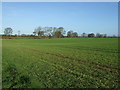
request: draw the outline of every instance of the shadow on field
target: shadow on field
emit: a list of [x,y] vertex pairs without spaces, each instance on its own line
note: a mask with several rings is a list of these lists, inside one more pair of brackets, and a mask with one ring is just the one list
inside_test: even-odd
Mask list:
[[2,79],[3,88],[26,88],[30,87],[31,83],[30,77],[28,75],[24,75],[20,73],[17,69],[15,65],[11,64],[3,71],[3,81]]

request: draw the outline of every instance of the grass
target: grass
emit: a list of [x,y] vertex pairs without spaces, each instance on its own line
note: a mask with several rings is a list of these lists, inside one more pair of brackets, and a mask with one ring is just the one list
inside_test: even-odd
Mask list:
[[25,88],[23,87],[30,88],[82,88],[118,88],[118,71],[120,70],[118,67],[118,39],[116,38],[62,38],[58,39],[6,39],[2,40],[2,52],[3,84],[3,88]]

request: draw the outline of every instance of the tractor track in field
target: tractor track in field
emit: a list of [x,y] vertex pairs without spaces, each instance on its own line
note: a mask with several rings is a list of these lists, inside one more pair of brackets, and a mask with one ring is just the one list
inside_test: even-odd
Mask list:
[[[56,68],[56,69],[63,70],[64,73],[68,73],[68,74],[76,77],[76,79],[82,80],[80,79],[84,80],[89,79],[87,78],[94,80],[92,79],[99,80],[99,77],[97,77],[94,75],[88,75],[83,72],[76,72],[75,70],[71,70],[68,68],[64,67],[60,65],[57,65],[53,63],[49,62],[45,60],[41,59],[40,61],[47,64],[52,66]],[[38,73],[34,72],[34,73],[37,77],[41,77],[40,76]],[[30,74],[33,74],[33,72],[30,72]],[[104,78],[107,80],[107,78],[105,76]],[[36,63],[40,63],[38,62],[33,62]],[[101,83],[102,83],[102,82],[101,81]]]
[[48,53],[44,53],[47,54],[59,57],[69,59],[77,61],[80,61],[84,63],[88,63],[93,65],[102,67],[111,69],[115,69],[120,70],[119,68],[109,66],[101,64],[94,62],[89,62],[79,59],[74,59],[70,57],[66,56],[58,55],[59,54]]
[[[85,80],[89,78],[90,79],[99,81],[99,78],[103,79],[103,78],[107,80],[108,78],[103,76],[101,77],[97,76],[93,74],[88,75],[90,74],[86,74],[83,72],[78,72],[74,70],[72,70],[63,66],[52,63],[43,59],[40,59],[40,61],[49,65],[55,67],[55,69],[60,70],[64,71],[63,72],[76,77],[76,79],[82,80],[81,79],[85,81]],[[40,76],[38,73],[34,72],[34,75],[36,75],[40,82],[41,78],[39,78]],[[35,63],[39,63],[38,60],[37,62],[33,62]],[[33,72],[30,72],[30,74],[33,74]],[[105,84],[103,82],[100,83]],[[33,63],[32,65],[34,65]],[[85,79],[84,80],[84,78],[85,78]]]
[[79,59],[74,59],[70,57],[66,56],[59,55],[57,54],[50,53],[46,53],[44,54],[49,54],[50,55],[59,57],[68,59],[78,61],[85,63],[87,63],[97,66],[107,68],[111,69],[120,70],[119,68],[115,67],[113,67],[101,64],[94,62],[89,62]]
[[[89,64],[93,65],[97,67],[105,68],[110,69],[116,70],[120,70],[120,68],[109,66],[102,64],[101,64],[94,62],[88,62],[80,59],[76,59],[66,56],[62,56],[64,55],[50,53],[48,52],[43,52],[45,53],[41,52],[40,51],[40,50],[33,49],[29,48],[22,47],[22,48],[30,50],[41,53],[42,54],[46,54],[59,57],[62,58],[64,58],[72,60],[78,61]],[[99,68],[99,69],[100,69],[101,68]],[[103,69],[102,68],[102,70],[103,70]]]
[[[76,77],[76,79],[84,78],[86,78],[82,80],[84,80],[91,79],[89,80],[94,80],[99,82],[100,77],[101,78],[102,80],[103,78],[104,77],[105,80],[109,79],[107,78],[109,77],[105,77],[103,75],[102,77],[100,76],[101,77],[97,76],[93,74],[87,74],[83,72],[75,71],[77,70],[72,70],[61,65],[56,64],[43,59],[40,59],[41,62],[46,63],[47,66],[47,64],[52,66],[58,69],[62,70],[67,73]],[[38,52],[35,54],[43,54],[55,56],[65,58],[72,60],[74,59],[72,58],[71,58],[67,56],[67,57],[62,55],[56,54],[45,52],[43,53],[42,51],[38,50],[31,48],[33,49],[29,48],[23,47],[23,50],[27,51],[25,50]],[[39,80],[40,75],[39,77],[39,74],[35,73],[33,74],[36,75]],[[104,82],[100,82],[100,84],[104,84]],[[87,63],[87,61],[83,61],[83,60],[81,61]],[[40,63],[38,61],[34,63]],[[29,72],[29,74],[32,74],[32,72]],[[33,63],[32,65],[34,65]]]
[[[116,51],[104,50],[93,48],[94,49],[84,48],[82,50],[90,50],[95,51],[102,52],[115,53],[120,53],[119,51]],[[80,48],[67,47],[63,47],[63,46],[60,48],[64,48],[73,49],[80,50],[82,49]],[[59,47],[60,47],[60,46],[59,45]]]

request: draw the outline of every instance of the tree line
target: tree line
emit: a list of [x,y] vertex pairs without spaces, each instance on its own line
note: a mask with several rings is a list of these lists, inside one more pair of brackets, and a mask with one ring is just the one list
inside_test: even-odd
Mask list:
[[[84,32],[84,33],[81,34],[81,36],[79,36],[77,32],[72,31],[74,30],[69,30],[67,33],[63,27],[44,27],[38,26],[40,27],[35,28],[31,35],[21,34],[20,36],[20,31],[18,31],[18,34],[14,35],[12,35],[13,31],[13,29],[9,27],[5,28],[4,31],[4,35],[2,36],[9,36],[14,37],[12,36],[17,37],[19,36],[24,37],[28,37],[26,36],[31,37],[41,37],[39,38],[45,37],[52,38],[53,37],[58,38],[69,37],[89,37],[94,38],[92,37],[102,38],[106,38],[107,36],[107,34],[102,34],[98,33],[96,34],[92,33],[88,34]],[[112,37],[117,37],[115,35]],[[64,35],[67,34],[67,36]]]

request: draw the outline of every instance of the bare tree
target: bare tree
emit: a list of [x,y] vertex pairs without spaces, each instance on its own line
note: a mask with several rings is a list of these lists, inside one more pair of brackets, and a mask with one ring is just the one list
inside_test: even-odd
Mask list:
[[98,33],[97,32],[96,37],[101,38],[102,38],[105,37],[103,38],[107,37],[107,34],[102,34]]
[[43,36],[45,31],[42,29],[43,28],[39,26],[39,27],[35,29],[33,33],[34,33],[34,35],[38,34],[38,36]]
[[60,38],[64,36],[65,32],[64,28],[62,27],[55,28],[54,26],[53,35],[55,37]]
[[5,28],[4,33],[6,35],[11,35],[13,31],[12,28],[8,27],[9,28]]
[[100,37],[100,33],[98,33],[97,32],[96,37]]
[[88,35],[85,33],[86,32],[82,33],[82,37],[86,37]]
[[46,30],[47,36],[52,36],[53,27],[46,27]]
[[77,32],[73,32],[72,35],[74,37],[78,37],[78,33]]
[[70,37],[78,37],[78,33],[76,32],[74,32],[71,30],[67,32],[67,36]]
[[38,34],[38,36],[44,36],[44,31],[39,31]]
[[72,37],[73,31],[71,30],[67,32],[67,36],[70,37]]

